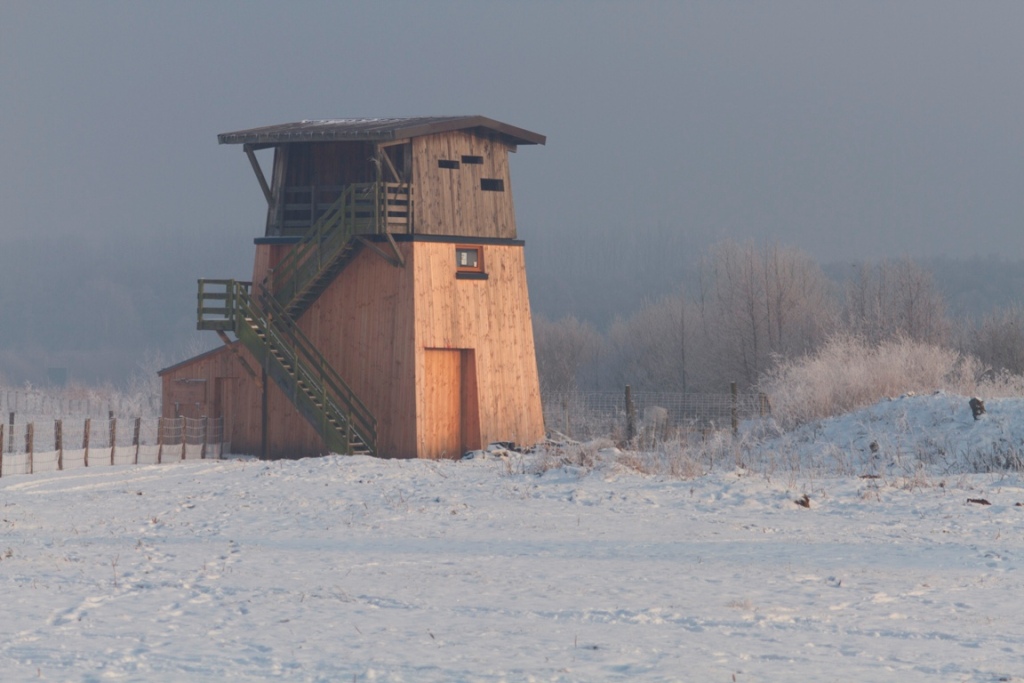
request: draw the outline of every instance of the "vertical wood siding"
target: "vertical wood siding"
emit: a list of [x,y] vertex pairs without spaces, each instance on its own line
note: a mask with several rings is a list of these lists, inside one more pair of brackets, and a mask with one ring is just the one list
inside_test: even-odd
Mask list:
[[299,320],[301,327],[378,420],[378,447],[381,455],[388,457],[417,457],[415,426],[413,299],[413,245],[403,242],[399,247],[408,265],[404,268],[396,267],[368,249],[363,249]]
[[257,287],[262,283],[269,273],[280,261],[283,256],[293,247],[289,244],[257,244],[256,249],[252,279],[253,286]]
[[424,385],[429,376],[423,351],[427,349],[464,349],[473,351],[479,443],[466,445],[472,447],[497,441],[512,441],[524,445],[532,445],[544,437],[544,429],[522,245],[484,245],[484,259],[488,280],[457,280],[453,243],[416,242],[414,263],[417,291],[415,307],[417,359],[417,393],[419,442],[436,442],[441,438],[431,431],[440,427],[427,420],[430,390]]
[[[508,167],[508,147],[499,141],[460,131],[413,139],[413,178],[416,196],[414,223],[416,234],[493,237],[512,239],[516,237],[515,219]],[[504,192],[481,191],[482,178],[503,180]],[[438,168],[438,160],[459,161],[459,169]],[[462,163],[462,156],[482,156],[482,164]]]
[[[544,430],[522,245],[483,245],[487,280],[456,280],[455,243],[407,242],[398,244],[408,265],[400,269],[364,248],[298,322],[378,420],[378,449],[384,457],[458,457],[462,451],[499,440],[531,445],[544,437]],[[211,414],[217,381],[231,387],[221,394],[231,431],[232,447],[239,453],[260,453],[261,440],[261,395],[259,383],[244,372],[233,354],[224,348],[172,369],[164,374],[164,411],[173,412],[173,401],[187,402],[202,385],[204,414]],[[294,457],[323,454],[325,448],[321,439],[273,382],[268,383],[268,438],[271,457]],[[177,383],[177,379],[206,379],[204,383]],[[239,349],[254,368],[259,367],[246,350]]]
[[[224,417],[226,439],[231,441],[233,452],[241,454],[258,454],[260,450],[260,389],[258,381],[254,381],[242,369],[237,359],[229,349],[225,347],[174,367],[162,374],[162,417],[174,417],[174,402],[184,403],[196,400],[195,396],[201,396],[200,416]],[[255,359],[239,346],[241,352],[253,368],[257,367]],[[189,405],[188,410],[181,413],[196,418],[194,406]],[[218,384],[221,388],[220,405],[217,400]]]

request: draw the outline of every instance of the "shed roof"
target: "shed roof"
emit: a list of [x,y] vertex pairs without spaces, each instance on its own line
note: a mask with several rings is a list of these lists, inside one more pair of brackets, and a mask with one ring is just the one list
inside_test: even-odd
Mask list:
[[318,141],[384,141],[415,137],[456,130],[479,129],[496,133],[510,144],[546,144],[545,136],[480,116],[448,116],[440,117],[382,118],[364,118],[309,120],[261,127],[217,135],[220,144],[272,144]]
[[[158,376],[162,376],[173,371],[177,370],[194,363],[208,358],[212,356],[227,351],[227,345],[223,346],[219,346],[184,360],[157,371]],[[235,340],[230,344],[235,344],[239,342]]]

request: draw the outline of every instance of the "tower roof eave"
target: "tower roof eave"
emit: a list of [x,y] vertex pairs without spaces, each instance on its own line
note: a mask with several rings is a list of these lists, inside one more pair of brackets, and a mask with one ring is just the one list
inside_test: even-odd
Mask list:
[[272,145],[299,142],[355,141],[384,141],[416,137],[458,130],[477,129],[496,134],[511,145],[546,144],[545,136],[481,116],[445,116],[440,117],[382,118],[362,118],[310,120],[268,126],[220,134],[217,141],[221,144],[239,144]]

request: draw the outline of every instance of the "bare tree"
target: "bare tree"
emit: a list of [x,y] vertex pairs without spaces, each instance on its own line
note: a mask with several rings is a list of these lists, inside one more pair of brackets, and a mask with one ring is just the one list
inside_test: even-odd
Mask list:
[[683,387],[684,366],[681,360],[680,348],[683,344],[681,319],[682,309],[681,297],[669,295],[655,302],[647,302],[627,319],[616,318],[608,332],[608,353],[607,358],[612,382],[617,385],[628,384],[640,389],[682,391]]
[[703,332],[715,353],[711,360],[722,377],[728,376],[746,385],[753,385],[777,360],[807,352],[822,343],[834,325],[834,306],[828,282],[820,268],[809,256],[799,250],[772,245],[759,249],[751,243],[741,244],[729,241],[716,246],[701,264],[701,292],[698,302]]
[[908,259],[897,261],[884,261],[875,265],[858,264],[853,278],[848,282],[844,297],[842,319],[846,329],[873,344],[900,337],[935,344],[943,344],[949,340],[950,325],[945,312],[945,303],[934,284],[934,280],[929,272]]
[[601,336],[590,323],[580,321],[574,316],[567,316],[557,321],[550,321],[542,316],[535,316],[533,325],[538,369],[542,391],[546,393],[576,390],[581,382],[581,374],[586,366],[594,361],[600,352],[603,343]]
[[1014,307],[995,312],[985,317],[972,336],[969,342],[969,348],[983,363],[997,370],[1005,370],[1014,374],[1024,374],[1024,309],[1019,305]]

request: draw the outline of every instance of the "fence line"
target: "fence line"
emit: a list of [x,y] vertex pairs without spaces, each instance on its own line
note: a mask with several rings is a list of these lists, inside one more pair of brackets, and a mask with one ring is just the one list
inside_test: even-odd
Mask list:
[[[221,418],[164,418],[151,415],[120,419],[113,406],[145,404],[152,409],[154,398],[68,397],[37,390],[0,390],[0,402],[9,418],[6,423],[0,422],[0,476],[117,464],[153,464],[190,459],[216,459],[230,452],[230,441]],[[770,415],[770,406],[765,394],[739,393],[700,394],[641,391],[628,391],[608,391],[546,392],[542,397],[546,429],[580,441],[604,436],[624,441],[634,437],[665,439],[687,432],[734,428],[737,421]],[[40,420],[30,417],[42,413]]]
[[65,389],[61,390],[28,388],[20,389],[0,388],[0,414],[14,413],[34,420],[52,419],[56,416],[67,418],[72,417],[103,417],[111,413],[122,416],[129,415],[153,418],[160,416],[161,400],[159,395],[128,394],[115,391],[101,391],[86,389]]
[[[630,391],[628,386],[625,391],[592,391],[548,392],[542,397],[545,425],[548,430],[579,440],[607,437],[625,441],[634,436],[647,435],[661,439],[668,438],[682,432],[727,429],[733,426],[734,420],[745,420],[770,415],[770,405],[765,395],[756,393],[678,393],[643,391]],[[627,406],[627,391],[634,406],[631,412]]]
[[222,418],[152,418],[59,420],[0,424],[0,477],[18,474],[28,474],[107,465],[156,464],[193,459],[218,459],[230,450]]

